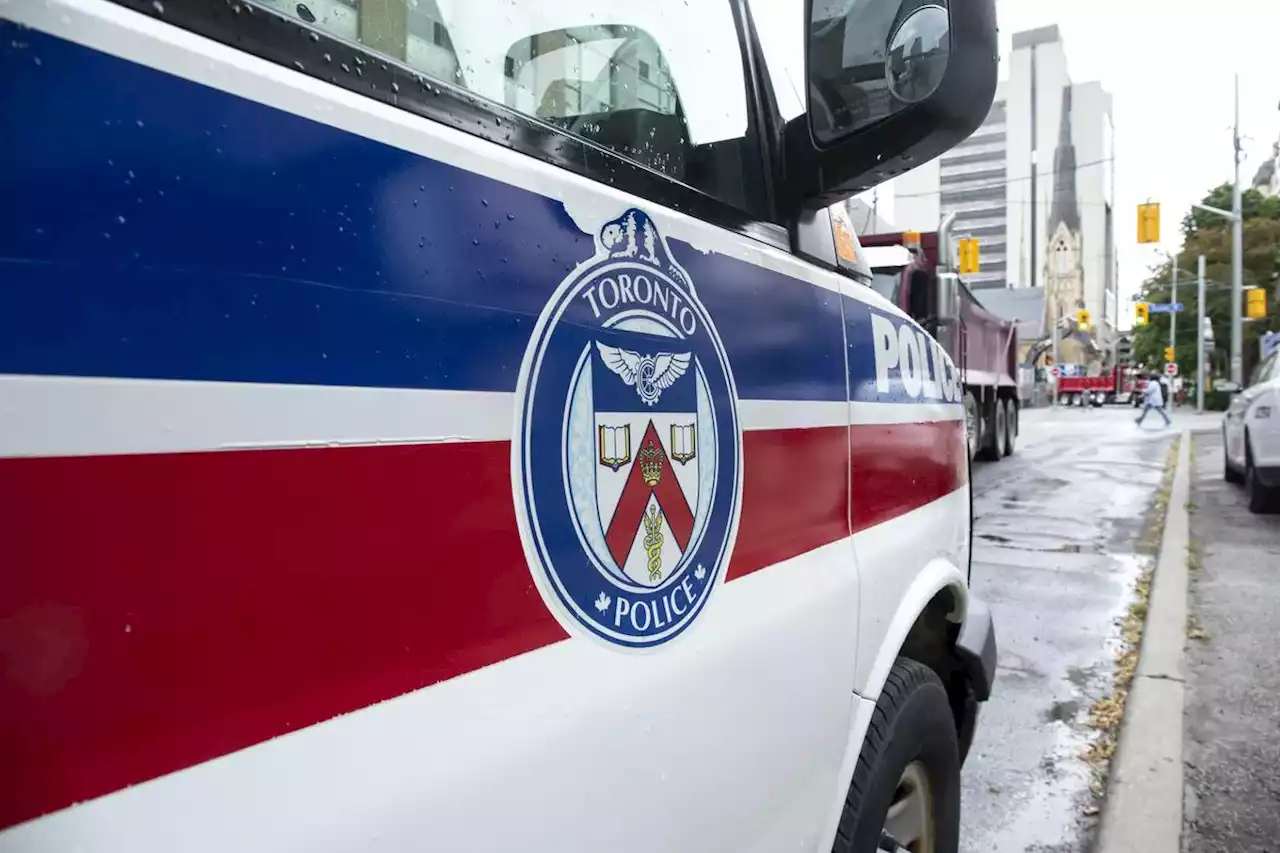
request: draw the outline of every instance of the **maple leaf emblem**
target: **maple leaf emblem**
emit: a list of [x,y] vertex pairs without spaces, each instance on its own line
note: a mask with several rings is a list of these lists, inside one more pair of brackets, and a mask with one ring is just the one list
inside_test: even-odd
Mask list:
[[611,603],[611,598],[602,591],[598,596],[594,603],[597,610],[602,613],[607,611]]
[[700,581],[704,580],[707,573],[705,567],[700,563],[696,568],[694,574],[696,579]]

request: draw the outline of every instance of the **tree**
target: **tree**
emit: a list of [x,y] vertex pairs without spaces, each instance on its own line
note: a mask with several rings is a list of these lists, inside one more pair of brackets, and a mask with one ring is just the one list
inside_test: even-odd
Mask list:
[[[1182,222],[1183,243],[1177,255],[1179,274],[1178,300],[1185,306],[1177,318],[1176,358],[1181,376],[1195,376],[1196,335],[1203,326],[1197,312],[1195,272],[1198,254],[1206,255],[1206,314],[1210,317],[1215,337],[1214,352],[1206,351],[1206,362],[1220,375],[1228,373],[1230,337],[1231,223],[1222,217],[1193,208]],[[1263,196],[1254,189],[1242,193],[1243,227],[1243,285],[1268,288],[1268,319],[1243,323],[1242,364],[1246,378],[1258,357],[1258,340],[1263,332],[1280,327],[1278,289],[1280,285],[1280,198]],[[1163,364],[1163,352],[1169,341],[1170,314],[1152,313],[1150,324],[1133,329],[1133,361],[1153,369]],[[1167,261],[1153,269],[1139,292],[1139,302],[1170,303],[1172,262]],[[1231,185],[1223,184],[1210,191],[1201,203],[1222,209],[1231,209]]]

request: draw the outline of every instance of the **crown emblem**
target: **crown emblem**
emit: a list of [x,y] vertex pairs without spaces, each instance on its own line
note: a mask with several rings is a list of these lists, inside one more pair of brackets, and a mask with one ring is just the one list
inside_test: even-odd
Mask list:
[[652,488],[656,486],[661,478],[663,462],[665,457],[663,450],[654,442],[650,441],[637,455],[637,461],[640,466],[641,474],[646,485]]

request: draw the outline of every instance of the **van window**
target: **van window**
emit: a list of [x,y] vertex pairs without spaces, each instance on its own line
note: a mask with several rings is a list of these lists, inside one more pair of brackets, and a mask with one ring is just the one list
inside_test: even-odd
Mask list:
[[738,26],[728,1],[687,4],[682,0],[658,0],[643,4],[598,0],[505,0],[254,0],[302,23],[365,46],[420,72],[578,136],[682,184],[689,185],[752,215],[764,213],[762,151],[753,133]]

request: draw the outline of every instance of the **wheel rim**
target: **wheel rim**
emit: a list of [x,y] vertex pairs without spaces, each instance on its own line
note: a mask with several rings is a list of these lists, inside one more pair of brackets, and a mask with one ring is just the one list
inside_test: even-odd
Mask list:
[[913,853],[935,853],[936,838],[932,794],[927,773],[923,765],[917,761],[909,764],[904,770],[895,792],[894,799],[885,818],[883,831],[894,838],[902,848]]

